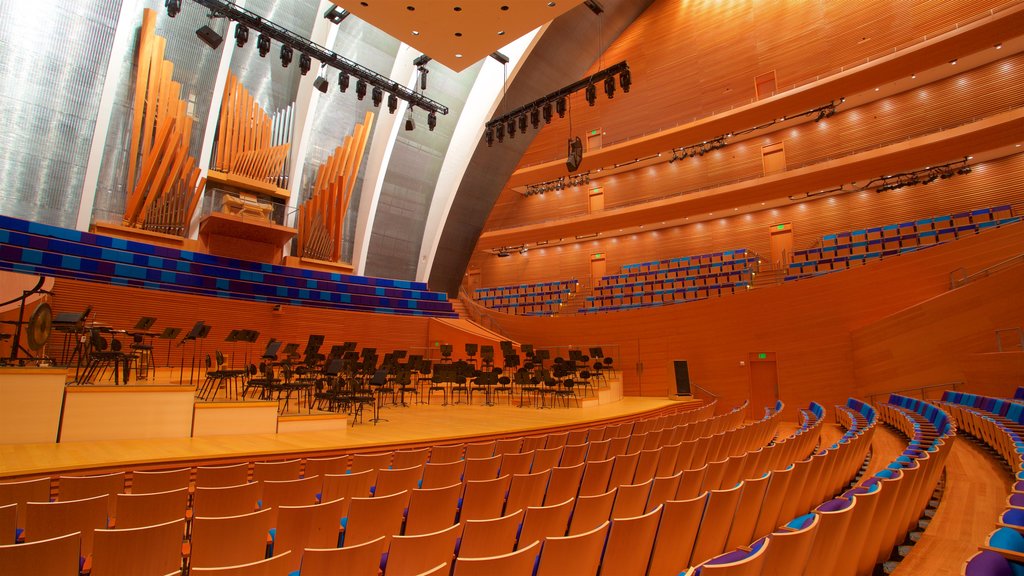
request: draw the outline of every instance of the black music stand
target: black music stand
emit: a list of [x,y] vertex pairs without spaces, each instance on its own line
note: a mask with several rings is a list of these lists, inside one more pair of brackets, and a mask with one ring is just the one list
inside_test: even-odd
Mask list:
[[283,343],[283,342],[272,338],[268,343],[263,354],[262,353],[261,360],[275,362],[278,353]]
[[546,350],[535,350],[534,355],[534,361],[539,367],[543,368],[544,360],[550,359],[550,351],[545,349]]
[[491,398],[493,387],[497,385],[499,374],[494,371],[488,371],[484,372],[481,372],[474,378],[475,385],[484,387],[485,397],[484,406],[493,406],[495,405]]
[[238,341],[246,343],[246,349],[244,363],[244,368],[246,368],[246,379],[249,375],[249,369],[252,345],[257,341],[260,333],[255,330],[247,329],[245,330],[241,330]]
[[[53,330],[63,331],[65,334],[62,346],[61,359],[65,366],[70,366],[77,356],[76,381],[78,371],[81,367],[82,353],[84,346],[84,323],[91,310],[91,305],[84,312],[61,312],[56,314],[51,324]],[[74,338],[75,346],[71,348],[71,338]]]
[[150,329],[155,323],[157,319],[154,317],[144,317],[139,320],[133,328],[133,330],[142,332],[149,331]]
[[[196,341],[202,333],[205,325],[203,321],[198,321],[178,345],[179,347],[188,341],[192,341],[193,345],[192,363],[190,373],[189,385],[192,386],[194,379],[195,364],[196,352]],[[184,354],[182,354],[179,376],[179,384],[183,383]]]
[[298,351],[299,343],[288,343],[281,352],[285,359],[285,361],[289,362],[293,360],[293,357],[298,357]]
[[[170,367],[171,342],[177,338],[181,332],[180,328],[167,327],[157,338],[167,340],[167,358],[165,366]],[[173,373],[173,369],[171,369],[172,375]]]
[[601,347],[589,347],[590,358],[593,360],[602,360],[604,356],[603,351]]

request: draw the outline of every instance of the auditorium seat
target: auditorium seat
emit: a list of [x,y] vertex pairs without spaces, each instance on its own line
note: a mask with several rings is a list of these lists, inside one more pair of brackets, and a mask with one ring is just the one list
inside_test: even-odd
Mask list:
[[426,448],[409,450],[395,450],[391,466],[396,469],[407,468],[415,466],[421,466],[429,460],[431,453],[431,448],[427,447]]
[[196,468],[195,484],[196,488],[202,487],[206,488],[235,486],[247,483],[249,476],[249,463],[241,463],[241,464],[222,466],[200,466]]
[[[252,477],[254,482],[258,482],[266,480],[280,481],[293,480],[300,478],[300,473],[302,466],[302,462],[299,458],[294,460],[271,462],[254,462]],[[312,476],[310,473],[304,476]]]
[[162,492],[122,494],[117,494],[117,528],[134,528],[165,523],[173,520],[185,518],[189,500],[189,491],[187,487]]
[[1014,565],[1009,560],[999,553],[988,550],[981,550],[965,561],[964,565],[961,570],[962,576],[1015,576]]
[[465,444],[458,444],[454,445],[449,445],[435,446],[430,449],[430,456],[429,463],[434,464],[446,463],[458,461],[462,459],[465,448]]
[[374,497],[386,496],[402,492],[410,493],[414,489],[419,487],[423,476],[423,469],[422,465],[415,465],[407,468],[398,468],[382,469],[377,472],[377,478],[374,493]]
[[21,544],[0,545],[0,573],[16,575],[26,574],[44,574],[48,576],[79,576],[82,533],[74,532],[55,537]]
[[569,522],[575,502],[572,498],[561,503],[552,505],[531,507],[526,508],[519,536],[519,541],[530,542],[537,540],[543,541],[549,537],[563,537],[568,531]]
[[125,473],[120,471],[115,473],[95,476],[59,476],[58,481],[57,500],[80,500],[100,495],[108,495],[107,515],[111,519],[116,518],[116,495],[125,491]]
[[499,517],[504,508],[505,498],[512,478],[508,475],[488,480],[466,480],[464,496],[460,507],[459,522],[463,523],[467,520],[487,519]]
[[219,517],[242,515],[257,510],[260,497],[260,483],[246,483],[235,486],[217,487],[197,487],[194,494],[192,507],[194,516]]
[[438,488],[462,483],[466,464],[464,460],[457,460],[452,462],[440,463],[429,462],[423,465],[423,469],[422,488]]
[[195,516],[192,523],[190,566],[195,567],[210,567],[231,566],[253,562],[265,558],[268,538],[274,523],[273,510],[265,509],[254,512],[234,516],[216,517]]
[[299,568],[305,548],[326,548],[338,546],[341,527],[340,523],[347,510],[347,502],[342,499],[317,504],[298,506],[280,506],[277,510],[277,517],[273,533],[273,551],[275,555],[289,550],[293,553],[285,563],[289,572]]
[[653,482],[653,479],[649,479],[641,484],[623,484],[615,485],[616,489],[616,497],[610,517],[613,521],[620,518],[629,518],[641,516],[650,511],[647,508],[647,504]]
[[444,487],[415,489],[411,491],[404,533],[406,535],[417,535],[431,533],[444,529],[455,524],[459,508],[459,500],[462,494],[463,486],[460,482]]
[[291,565],[293,555],[291,551],[286,551],[272,557],[247,563],[229,566],[207,567],[195,567],[189,573],[200,575],[215,576],[277,576],[286,573],[287,567]]
[[761,539],[751,545],[749,550],[737,550],[724,553],[706,562],[694,570],[686,572],[686,576],[758,576],[762,574],[766,558],[766,552],[770,545]]
[[307,458],[303,470],[303,477],[307,477],[318,476],[322,478],[329,474],[335,475],[344,474],[348,468],[349,457],[345,454],[344,456],[321,458]]
[[599,568],[609,529],[611,523],[607,520],[590,531],[574,535],[561,537],[548,537],[544,542],[537,569],[536,576],[563,576],[567,574],[579,574],[596,575]]
[[623,574],[643,574],[647,568],[663,508],[660,506],[641,516],[613,519],[612,524],[602,559],[600,575],[613,576]]
[[579,489],[579,496],[590,496],[605,493],[609,488],[609,483],[614,465],[615,458],[609,458],[602,460],[587,460]]
[[384,535],[377,538],[358,545],[337,548],[319,549],[307,548],[304,552],[300,572],[301,576],[364,576],[378,573],[382,555],[387,545]]
[[349,499],[358,497],[363,498],[369,497],[375,476],[374,471],[366,470],[356,473],[335,475],[331,474],[324,476],[320,501],[328,501],[343,498]]
[[765,535],[754,532],[761,511],[764,498],[771,480],[771,473],[765,473],[757,478],[747,479],[743,481],[741,492],[726,543],[726,550],[749,545],[755,538]]
[[501,465],[502,456],[497,455],[485,457],[471,457],[467,456],[465,460],[465,469],[463,473],[463,479],[466,481],[490,480],[498,477]]
[[401,533],[401,529],[404,519],[405,507],[409,497],[407,491],[391,495],[369,498],[351,498],[349,505],[347,520],[344,524],[343,542],[345,547],[359,545],[376,539],[381,536],[385,536],[385,547],[389,543],[392,536]]
[[708,491],[707,507],[704,513],[694,546],[691,562],[695,563],[704,562],[724,552],[729,532],[742,489],[742,483],[729,489]]
[[17,529],[23,532],[25,523],[27,502],[50,502],[51,478],[45,477],[31,480],[10,482],[0,482],[0,506],[11,504],[17,505]]
[[535,542],[512,552],[498,556],[478,558],[466,558],[460,557],[456,559],[453,576],[532,576],[540,548],[540,542]]
[[42,541],[76,532],[80,534],[81,555],[85,566],[90,565],[93,548],[94,530],[108,528],[107,505],[108,498],[106,494],[85,499],[51,502],[27,502],[26,507],[26,519],[24,537],[26,543]]
[[574,499],[578,495],[581,480],[584,472],[585,464],[580,462],[570,466],[563,465],[552,469],[544,501],[545,505],[550,505],[562,502],[569,498]]
[[563,446],[560,445],[547,448],[539,448],[534,451],[534,456],[530,471],[534,473],[539,472],[548,471],[557,466],[558,466],[563,454]]
[[610,519],[611,512],[617,489],[613,488],[602,494],[588,496],[584,495],[577,497],[573,513],[570,522],[569,532],[570,536],[589,531]]
[[131,475],[131,494],[140,494],[171,491],[182,488],[189,488],[191,480],[192,468],[179,468],[181,469],[155,471],[141,470],[133,471]]
[[520,509],[509,513],[507,515],[484,519],[471,519],[463,522],[463,532],[458,549],[458,558],[475,558],[502,555],[513,551],[516,547],[518,535],[524,512]]
[[140,527],[95,530],[94,537],[92,571],[92,576],[118,576],[132,574],[167,574],[182,567],[182,554],[181,539],[185,533],[185,519],[182,517],[169,522]]
[[505,507],[506,514],[519,510],[525,511],[528,507],[537,507],[543,504],[550,474],[550,470],[531,474],[513,474],[511,480]]
[[413,575],[425,572],[440,564],[449,564],[454,561],[457,542],[462,532],[462,526],[456,525],[451,525],[446,528],[434,532],[411,535],[397,535],[392,538],[386,557],[385,568],[385,573],[397,575]]

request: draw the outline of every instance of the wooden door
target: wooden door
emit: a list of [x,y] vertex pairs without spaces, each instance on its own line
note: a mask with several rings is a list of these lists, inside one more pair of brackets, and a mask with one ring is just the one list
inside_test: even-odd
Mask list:
[[778,399],[778,379],[775,352],[770,352],[748,353],[748,359],[750,390],[748,412],[748,417],[753,420],[760,420],[764,415],[764,407],[773,407]]
[[591,286],[594,286],[602,277],[606,275],[606,261],[604,253],[597,253],[591,255]]
[[758,100],[773,96],[776,90],[776,75],[774,70],[755,77],[755,85],[756,97]]
[[603,188],[597,187],[599,188],[594,188],[589,191],[589,212],[592,213],[599,212],[604,210],[604,203]]
[[593,129],[587,133],[586,142],[586,150],[587,152],[599,149],[602,147],[602,135],[603,133],[601,129]]
[[772,269],[785,269],[791,261],[793,246],[792,226],[791,223],[774,224],[769,228],[770,234],[770,241],[771,259],[770,264]]
[[786,157],[785,153],[784,142],[777,142],[762,147],[763,172],[765,176],[786,171]]

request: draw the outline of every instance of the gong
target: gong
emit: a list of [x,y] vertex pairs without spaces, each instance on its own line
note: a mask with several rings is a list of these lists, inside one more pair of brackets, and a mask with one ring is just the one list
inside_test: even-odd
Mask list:
[[42,302],[37,305],[30,318],[27,327],[27,341],[28,345],[31,350],[40,350],[45,346],[51,333],[52,321],[52,310],[49,304],[45,302]]

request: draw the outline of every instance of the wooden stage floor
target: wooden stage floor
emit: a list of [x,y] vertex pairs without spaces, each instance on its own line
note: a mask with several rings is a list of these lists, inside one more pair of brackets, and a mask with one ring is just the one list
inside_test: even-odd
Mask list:
[[415,405],[408,407],[385,407],[380,416],[389,420],[376,425],[369,422],[369,411],[363,423],[341,430],[253,435],[230,435],[193,438],[122,440],[44,444],[0,444],[0,478],[51,474],[108,467],[119,468],[158,463],[193,462],[243,458],[299,456],[317,452],[373,450],[385,446],[418,443],[439,444],[457,442],[461,439],[490,434],[509,435],[521,433],[528,436],[533,430],[561,426],[580,425],[636,415],[679,403],[662,398],[628,397],[621,401],[592,407],[539,409],[530,407],[463,405]]

